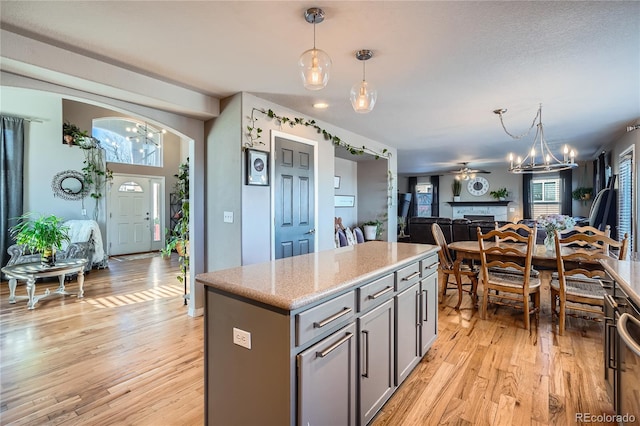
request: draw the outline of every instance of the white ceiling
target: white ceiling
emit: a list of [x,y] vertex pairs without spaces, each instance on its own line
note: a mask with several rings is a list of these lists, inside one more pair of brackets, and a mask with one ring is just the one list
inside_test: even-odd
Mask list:
[[[0,18],[1,28],[81,53],[212,96],[221,98],[244,90],[313,117],[398,148],[398,173],[421,174],[454,169],[465,160],[473,168],[503,165],[508,151],[526,152],[532,139],[515,142],[503,132],[494,108],[509,108],[504,120],[508,130],[516,135],[528,130],[541,102],[547,143],[554,148],[567,143],[577,149],[580,160],[591,160],[601,148],[622,136],[626,127],[640,119],[640,2],[512,1],[441,2],[429,1],[309,1],[230,1],[1,1]],[[334,64],[328,87],[314,93],[303,89],[296,66],[299,55],[313,45],[313,27],[303,19],[305,9],[316,6],[325,10],[325,21],[316,26],[316,45],[330,55]],[[349,89],[362,78],[362,65],[354,56],[356,49],[373,49],[374,57],[367,62],[366,79],[379,90],[375,111],[356,115],[349,102]],[[314,110],[311,104],[321,100],[331,104],[328,110]]]

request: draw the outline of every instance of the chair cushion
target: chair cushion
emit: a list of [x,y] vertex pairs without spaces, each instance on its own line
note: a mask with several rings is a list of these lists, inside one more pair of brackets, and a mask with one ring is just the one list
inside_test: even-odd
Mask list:
[[342,230],[338,230],[337,232],[339,240],[340,247],[343,247],[348,245],[348,243],[346,235],[344,231]]
[[[523,284],[523,278],[522,274],[516,274],[505,272],[493,272],[489,271],[489,281],[494,284],[508,287],[517,288],[521,288]],[[535,288],[540,286],[540,279],[537,277],[529,277],[529,288]]]
[[[565,286],[567,295],[592,298],[600,300],[604,298],[605,290],[603,289],[601,280],[596,278],[591,278],[581,275],[577,275],[575,276],[569,276],[565,278],[566,286]],[[555,291],[560,291],[560,287],[557,272],[552,274],[552,278],[550,285]]]
[[357,243],[363,243],[365,242],[362,230],[358,227],[355,227],[353,231]]
[[[493,273],[504,274],[504,273],[512,275],[517,275],[522,276],[522,271],[519,270],[511,267],[504,268],[496,267],[490,267],[489,270],[490,274]],[[534,269],[531,269],[530,273],[530,277],[535,278],[539,278],[540,272]]]
[[344,233],[345,233],[348,245],[353,245],[357,244],[356,238],[355,237],[352,231],[348,226],[344,231]]

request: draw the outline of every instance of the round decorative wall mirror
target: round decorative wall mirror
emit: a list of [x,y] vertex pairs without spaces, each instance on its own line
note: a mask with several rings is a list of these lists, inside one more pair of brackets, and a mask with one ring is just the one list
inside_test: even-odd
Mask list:
[[84,175],[80,172],[73,170],[67,170],[58,173],[53,177],[51,185],[55,196],[66,200],[80,200],[86,196],[89,191],[88,186],[84,184]]

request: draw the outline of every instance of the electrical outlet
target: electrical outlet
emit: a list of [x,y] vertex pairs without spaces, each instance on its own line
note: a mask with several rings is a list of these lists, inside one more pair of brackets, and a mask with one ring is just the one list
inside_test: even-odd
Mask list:
[[82,215],[85,216],[86,216],[87,212],[86,209],[83,208],[82,211]]
[[251,349],[251,333],[234,327],[233,330],[233,343],[240,346],[247,348],[247,349]]
[[233,223],[233,212],[225,211],[223,215],[223,221],[226,223]]

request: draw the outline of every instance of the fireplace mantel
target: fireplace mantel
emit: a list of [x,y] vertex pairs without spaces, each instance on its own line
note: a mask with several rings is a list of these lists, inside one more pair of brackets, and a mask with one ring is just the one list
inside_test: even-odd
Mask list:
[[512,201],[465,201],[453,202],[451,201],[447,203],[453,206],[506,206]]

